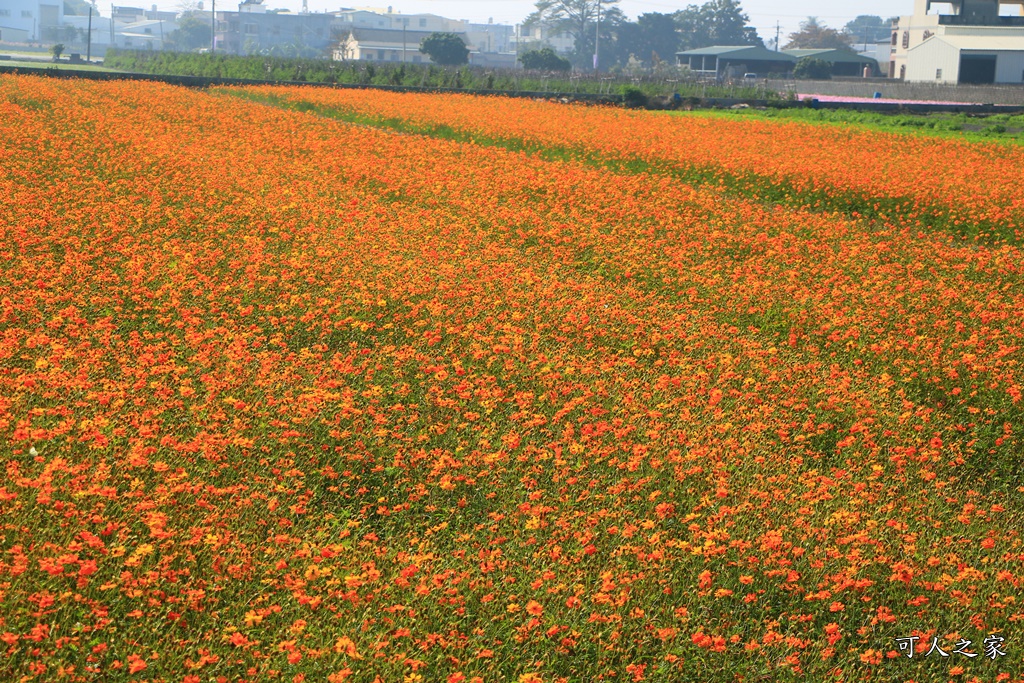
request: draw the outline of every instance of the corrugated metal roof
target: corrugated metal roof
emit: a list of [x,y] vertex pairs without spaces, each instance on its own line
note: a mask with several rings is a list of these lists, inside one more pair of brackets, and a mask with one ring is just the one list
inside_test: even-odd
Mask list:
[[741,59],[763,61],[795,62],[796,58],[783,52],[775,52],[759,46],[713,46],[675,53],[679,56],[715,56],[731,60],[737,60]]
[[812,57],[832,63],[855,63],[860,64],[876,62],[876,60],[872,58],[859,55],[849,50],[837,49],[783,49],[782,52],[798,58]]
[[1024,35],[1018,36],[972,36],[950,35],[937,35],[910,49],[912,50],[933,40],[938,40],[961,50],[978,51],[1024,51]]

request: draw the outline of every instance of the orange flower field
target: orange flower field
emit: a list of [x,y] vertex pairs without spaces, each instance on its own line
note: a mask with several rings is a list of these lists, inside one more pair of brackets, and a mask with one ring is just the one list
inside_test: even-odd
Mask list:
[[939,213],[952,228],[965,229],[978,225],[1008,229],[1019,239],[1024,238],[1024,195],[1019,180],[1024,174],[1024,158],[1018,147],[999,144],[980,145],[967,142],[816,126],[808,123],[725,119],[600,108],[574,108],[569,116],[545,102],[459,96],[440,98],[427,94],[403,94],[365,90],[263,86],[224,91],[312,105],[387,121],[399,121],[418,126],[444,126],[477,136],[551,146],[704,171],[719,176],[737,176],[749,185],[751,175],[763,178],[762,194],[808,194],[819,204],[823,196],[848,202],[851,195],[862,199],[868,212],[880,211],[888,221],[915,221],[930,213]]
[[[189,90],[153,83],[72,81],[7,75],[0,78],[0,461],[0,681],[330,682],[851,681],[1024,681],[1024,366],[1024,260],[1019,243],[1024,153],[1016,148],[770,122],[732,121],[490,98],[310,89]],[[774,177],[829,197],[899,198],[907,213],[880,218],[811,202],[772,201],[762,190]],[[718,166],[751,183],[683,182],[670,166]],[[645,169],[544,156],[559,146],[647,162]],[[488,138],[478,142],[394,130],[384,119],[445,126]],[[957,221],[998,229],[974,240],[944,229]],[[352,125],[327,111],[347,108],[380,123]]]

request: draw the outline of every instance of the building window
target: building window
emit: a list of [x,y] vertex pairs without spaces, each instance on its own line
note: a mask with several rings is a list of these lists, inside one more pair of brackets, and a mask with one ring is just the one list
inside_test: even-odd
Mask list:
[[0,9],[0,17],[9,17],[10,15],[10,10],[8,9]]
[[398,51],[392,51],[390,56],[390,60],[393,61],[398,61],[399,56]]
[[891,44],[892,46],[896,46],[898,42],[898,33],[894,31],[892,34],[891,39]]
[[413,58],[413,62],[416,63],[420,63],[421,61],[421,59],[420,55],[414,55]]
[[923,34],[923,40],[926,40],[934,35],[930,30],[925,30]]
[[378,49],[378,59],[382,61],[386,59],[386,52],[384,49],[380,49],[379,51]]
[[364,58],[367,60],[373,60],[373,54],[368,51],[366,53]]
[[22,10],[21,14],[22,18],[32,18],[32,11],[28,10]]
[[244,24],[244,33],[247,35],[258,35],[259,31],[259,28],[257,24],[247,23],[249,24]]
[[905,78],[906,69],[906,65],[901,65],[900,68],[900,74],[899,76],[900,80],[904,80]]
[[943,69],[940,68],[936,69],[936,80],[941,80],[942,78],[942,70]]
[[889,73],[888,71],[889,78],[894,78],[895,76],[895,63],[890,61],[889,66]]
[[910,36],[909,31],[904,31],[902,37],[902,45],[903,49],[908,49],[910,44]]
[[152,35],[152,29],[150,28],[146,28],[145,30],[144,28],[144,33],[148,35]]
[[427,26],[427,19],[425,18],[420,18],[419,21],[419,25],[422,29],[423,28]]

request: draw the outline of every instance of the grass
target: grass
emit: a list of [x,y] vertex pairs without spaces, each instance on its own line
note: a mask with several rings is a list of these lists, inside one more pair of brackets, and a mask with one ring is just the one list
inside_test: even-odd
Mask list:
[[1024,114],[967,115],[962,113],[896,114],[850,110],[821,110],[793,108],[780,109],[705,110],[686,114],[733,118],[754,118],[789,121],[795,121],[875,131],[958,139],[983,142],[1006,142],[1014,144],[1024,143]]
[[35,61],[9,60],[0,61],[0,67],[15,68],[30,73],[56,71],[85,71],[98,72],[117,73],[117,71],[100,66],[89,64],[72,64],[64,62],[58,63]]

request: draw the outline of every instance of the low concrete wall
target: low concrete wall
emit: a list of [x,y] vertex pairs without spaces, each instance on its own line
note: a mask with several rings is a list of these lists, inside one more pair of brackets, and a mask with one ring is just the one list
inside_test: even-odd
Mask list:
[[812,94],[851,97],[873,97],[874,92],[880,92],[885,99],[918,100],[936,102],[959,102],[979,104],[993,104],[1024,105],[1024,85],[948,85],[925,83],[910,83],[892,79],[836,79],[823,81],[811,80],[774,80],[767,82],[770,88],[783,92],[789,91],[801,94]]

